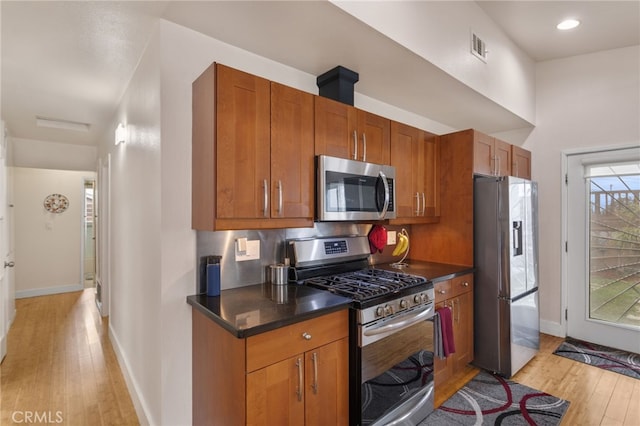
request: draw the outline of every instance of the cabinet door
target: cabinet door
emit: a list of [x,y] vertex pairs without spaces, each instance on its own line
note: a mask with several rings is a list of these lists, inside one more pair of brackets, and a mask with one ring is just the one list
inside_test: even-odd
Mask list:
[[[299,355],[268,366],[250,373],[246,375],[247,395],[247,402],[246,406],[247,414],[247,425],[260,425],[264,426],[281,425],[287,425],[296,426],[305,424],[304,383],[304,355]],[[243,380],[239,376],[237,380]]]
[[358,119],[357,124],[357,136],[358,140],[356,145],[357,151],[357,159],[371,163],[382,164],[389,164],[390,158],[390,120],[386,118],[364,111],[358,109],[357,114]]
[[507,176],[511,175],[511,164],[512,160],[511,153],[511,146],[509,143],[502,141],[498,139],[495,139],[494,152],[494,156],[496,163],[495,167],[497,176]]
[[315,96],[315,155],[327,155],[341,158],[354,159],[356,139],[357,112],[354,107],[329,99],[319,96]]
[[474,173],[486,175],[495,175],[494,154],[495,139],[494,138],[479,132],[475,131],[473,132],[474,138],[473,144],[474,160]]
[[419,168],[419,173],[422,177],[420,182],[422,187],[418,188],[418,192],[424,194],[421,205],[423,217],[436,217],[440,216],[440,207],[439,203],[440,193],[439,148],[440,144],[440,140],[438,136],[424,131],[424,140],[422,154],[420,157],[423,161]]
[[459,295],[452,300],[453,309],[454,335],[456,347],[456,351],[453,357],[453,367],[454,373],[464,368],[464,366],[473,360],[473,292],[468,292]]
[[269,217],[268,198],[270,175],[270,82],[259,77],[217,64],[216,70],[216,213],[216,218],[225,219],[237,219]]
[[314,208],[314,132],[313,95],[276,83],[271,83],[271,218],[304,218],[313,220]]
[[[440,358],[434,355],[434,380],[436,388],[446,382],[453,374],[453,355],[445,358]],[[436,304],[436,310],[445,306],[452,307],[449,300],[445,300]],[[454,340],[455,338],[455,327],[454,329]],[[457,346],[457,340],[456,343]]]
[[531,179],[531,152],[520,147],[514,145],[512,148],[512,176],[519,177],[527,179]]
[[419,179],[415,175],[419,162],[414,155],[416,149],[421,138],[421,130],[398,122],[391,121],[391,165],[395,167],[396,171],[395,189],[396,193],[396,215],[398,219],[403,218],[411,218],[417,216],[418,210],[418,199],[420,196],[417,192],[415,186],[416,179]]
[[349,381],[348,348],[348,338],[344,338],[305,353],[305,367],[306,371],[305,394],[306,426],[340,425],[347,425],[349,418],[349,397],[348,393]]

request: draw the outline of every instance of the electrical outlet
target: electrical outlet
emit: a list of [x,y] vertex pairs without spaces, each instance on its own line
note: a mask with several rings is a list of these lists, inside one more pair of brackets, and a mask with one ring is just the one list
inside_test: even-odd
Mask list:
[[397,240],[397,232],[395,231],[387,231],[387,245],[395,245]]

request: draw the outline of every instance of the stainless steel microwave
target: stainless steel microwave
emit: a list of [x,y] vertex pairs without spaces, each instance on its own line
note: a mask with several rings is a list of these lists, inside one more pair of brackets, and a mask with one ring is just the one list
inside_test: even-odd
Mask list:
[[316,157],[317,169],[317,187],[316,210],[318,221],[360,221],[392,219],[396,218],[395,203],[395,190],[394,186],[395,170],[394,166],[375,164],[321,155]]

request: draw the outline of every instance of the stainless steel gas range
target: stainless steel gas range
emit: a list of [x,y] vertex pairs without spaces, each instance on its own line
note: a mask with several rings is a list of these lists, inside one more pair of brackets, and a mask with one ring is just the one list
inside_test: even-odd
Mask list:
[[362,236],[338,237],[287,241],[287,254],[292,263],[291,278],[301,284],[318,288],[351,298],[353,302],[350,312],[350,425],[417,425],[433,410],[433,333],[434,295],[433,283],[421,276],[409,274],[383,266],[373,266],[369,264],[370,250],[368,239]]

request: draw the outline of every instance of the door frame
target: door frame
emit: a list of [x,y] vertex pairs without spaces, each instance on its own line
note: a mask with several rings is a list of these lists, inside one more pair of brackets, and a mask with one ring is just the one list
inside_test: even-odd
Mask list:
[[[94,207],[95,205],[95,199],[97,176],[97,174],[92,177],[87,176],[83,177],[81,201],[82,200],[81,234],[81,253],[80,272],[81,278],[80,283],[82,288],[84,289],[86,280],[85,276],[86,270],[85,266],[86,258],[86,204],[86,193],[87,183],[92,183],[94,191],[93,193],[94,201]],[[96,233],[95,224],[95,208],[93,212],[94,218],[93,217],[94,249],[94,277],[93,279],[94,283],[93,287],[95,287],[95,264],[97,263],[95,233]]]
[[[597,146],[565,150],[561,151],[562,160],[561,164],[562,168],[562,172],[561,177],[563,181],[561,193],[562,206],[561,215],[561,250],[562,254],[561,269],[561,316],[560,327],[564,336],[568,335],[569,284],[569,253],[567,249],[569,230],[569,218],[568,214],[569,206],[568,179],[569,169],[569,156],[603,153],[605,156],[607,152],[625,149],[631,149],[639,147],[636,142],[631,144],[620,144],[601,146]],[[586,246],[583,253],[588,251]]]
[[94,194],[94,211],[97,218],[94,224],[94,229],[96,241],[96,263],[95,286],[97,292],[99,286],[100,296],[100,301],[98,301],[98,294],[96,294],[96,304],[102,316],[105,317],[109,315],[110,307],[110,272],[111,246],[110,223],[111,187],[111,155],[109,152],[104,159],[100,158],[98,160],[96,182]]

